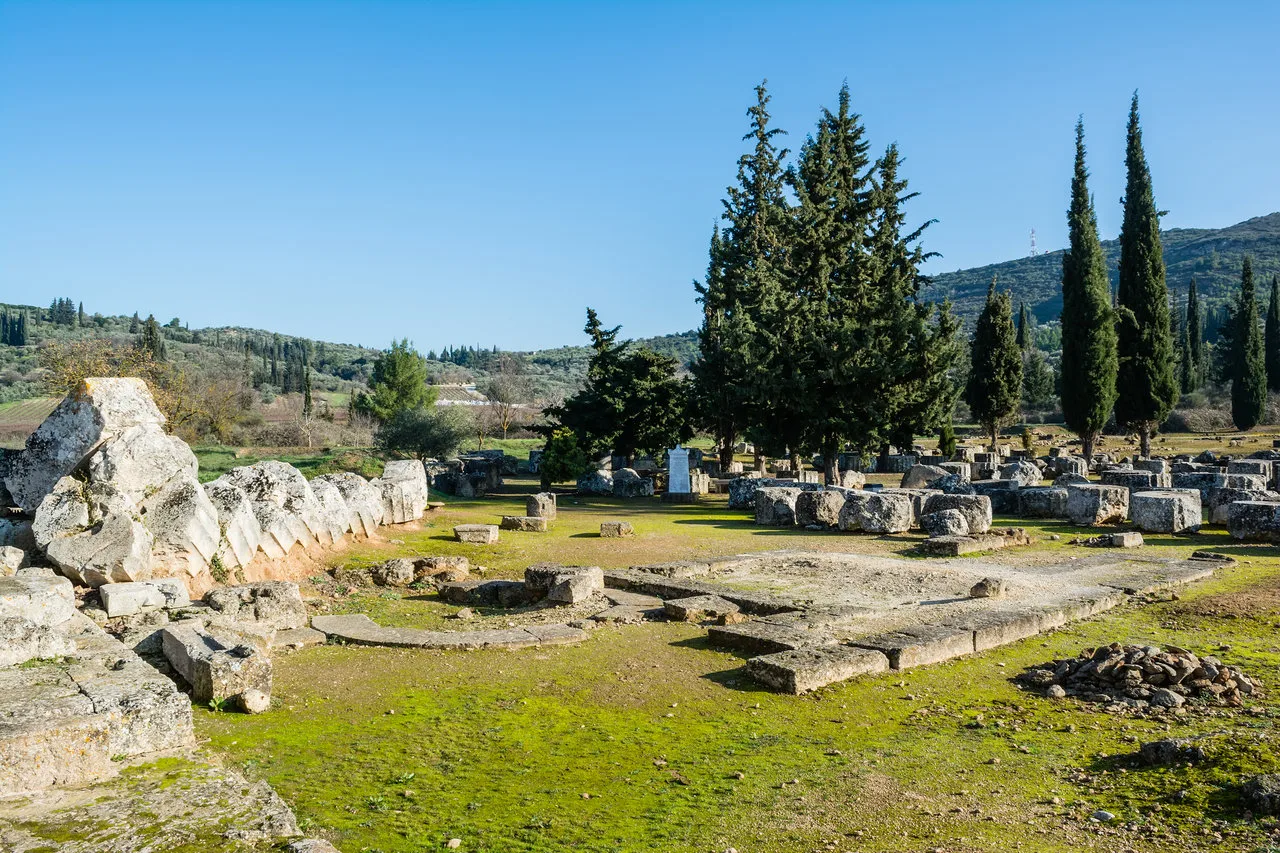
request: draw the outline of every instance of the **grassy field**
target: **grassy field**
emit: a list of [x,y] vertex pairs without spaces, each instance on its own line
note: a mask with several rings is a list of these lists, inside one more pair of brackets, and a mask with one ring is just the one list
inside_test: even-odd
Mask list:
[[62,398],[39,398],[0,403],[0,447],[21,447],[30,433],[52,412]]
[[[1271,700],[1246,713],[1208,710],[1165,721],[1116,718],[1070,701],[1057,703],[1021,691],[1010,681],[1023,667],[1113,641],[1172,643],[1238,663],[1270,689],[1280,682],[1280,555],[1275,548],[1236,545],[1220,530],[1196,536],[1149,539],[1149,553],[1184,555],[1198,548],[1232,552],[1241,562],[1172,601],[1122,608],[1064,630],[951,663],[857,680],[800,698],[765,693],[740,672],[741,658],[706,645],[704,630],[676,623],[600,628],[581,647],[463,653],[327,646],[276,657],[274,709],[258,718],[196,710],[198,732],[229,761],[271,782],[313,833],[328,835],[347,853],[435,850],[456,836],[465,851],[869,851],[1280,850],[1275,821],[1245,818],[1236,795],[1243,774],[1280,770],[1274,739],[1280,712]],[[532,481],[518,481],[501,497],[450,503],[419,530],[396,532],[396,541],[348,550],[338,564],[366,566],[393,555],[464,553],[494,576],[518,576],[526,564],[545,559],[609,566],[793,547],[889,554],[909,552],[916,536],[876,537],[757,528],[719,501],[693,506],[562,497],[560,515],[549,534],[509,533],[491,549],[459,545],[447,533],[455,522],[493,520],[520,507]],[[386,624],[440,627],[455,609],[429,595],[374,591],[324,600],[324,610],[367,612]],[[1130,762],[1138,742],[1168,736],[1206,735],[1211,761],[1192,767],[1142,769]],[[1076,530],[1056,523],[1039,523],[1036,550],[1054,549],[1064,558],[1084,551],[1064,543]],[[601,519],[632,520],[638,534],[631,540],[601,540],[594,534]],[[1089,819],[1101,807],[1119,816],[1107,825]],[[504,623],[492,612],[467,627]]]

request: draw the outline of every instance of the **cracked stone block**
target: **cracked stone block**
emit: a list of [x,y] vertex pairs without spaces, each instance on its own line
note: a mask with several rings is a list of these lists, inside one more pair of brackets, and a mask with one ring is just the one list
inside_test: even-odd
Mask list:
[[453,532],[457,541],[469,544],[489,545],[497,542],[499,538],[499,525],[481,524],[464,524],[453,527]]
[[529,496],[526,500],[526,515],[543,518],[548,521],[555,520],[558,511],[556,497],[553,492],[542,492]]
[[667,600],[663,605],[665,612],[671,619],[692,622],[700,622],[715,619],[723,615],[740,613],[739,606],[716,595],[701,595],[684,598]]
[[346,502],[341,492],[335,484],[327,480],[312,480],[310,484],[319,506],[319,514],[321,527],[317,537],[321,544],[328,547],[339,544],[352,529],[350,515]]
[[206,593],[204,601],[210,608],[229,621],[262,623],[276,629],[300,628],[306,625],[308,616],[297,584],[286,581],[261,581],[247,584],[213,589]]
[[257,553],[263,537],[263,532],[244,489],[226,482],[215,481],[203,485],[205,492],[216,512],[219,528],[219,541],[215,555],[225,568],[232,569],[247,565]]
[[796,524],[796,503],[801,490],[797,488],[783,487],[766,487],[755,490],[755,523],[759,525],[772,526],[791,526]]
[[963,535],[984,533],[991,529],[992,521],[992,503],[988,495],[950,494],[934,494],[925,501],[924,514],[936,513],[945,510],[956,510],[964,515],[967,529],[963,532],[949,535]]
[[940,662],[974,652],[973,632],[965,630],[942,626],[921,625],[910,628],[855,640],[855,645],[880,651],[886,655],[893,669],[897,670]]
[[422,518],[429,500],[428,485],[424,464],[417,460],[395,460],[387,462],[382,475],[375,483],[382,493],[384,509],[383,524],[396,524],[405,523]]
[[634,529],[631,523],[623,521],[611,521],[600,523],[600,538],[622,538],[634,535]]
[[1235,501],[1228,506],[1228,530],[1234,539],[1273,542],[1280,541],[1280,501],[1250,501]]
[[141,522],[138,510],[131,500],[107,483],[85,483],[72,477],[64,477],[42,501],[37,509],[32,529],[38,545],[54,565],[65,575],[82,586],[98,586],[105,583],[148,579],[152,573],[152,535]]
[[832,646],[828,647],[778,652],[753,658],[746,663],[746,671],[752,678],[778,692],[797,695],[861,675],[888,671],[890,667],[888,658],[883,652],[851,646]]
[[1038,486],[1018,489],[1019,515],[1023,517],[1061,519],[1067,517],[1068,499],[1068,492],[1066,488],[1054,486]]
[[547,532],[547,518],[538,516],[502,516],[500,525],[501,529],[525,532]]
[[759,655],[832,645],[837,642],[830,634],[756,620],[734,625],[713,626],[708,629],[708,638],[711,644]]
[[153,539],[153,570],[163,569],[173,573],[183,573],[195,577],[207,572],[210,562],[217,552],[221,536],[218,512],[195,476],[182,472],[141,503],[142,520]]
[[1074,525],[1089,526],[1112,523],[1122,523],[1128,515],[1130,489],[1121,485],[1072,485],[1068,487],[1067,516]]
[[262,532],[259,548],[273,560],[283,558],[295,544],[301,543],[304,548],[317,544],[326,531],[322,518],[323,510],[307,480],[297,469],[280,461],[268,460],[253,465],[236,468],[213,482],[238,487],[244,492]]
[[795,523],[801,527],[819,527],[827,529],[834,529],[838,527],[840,513],[846,499],[845,490],[825,489],[821,491],[803,491],[798,494],[795,503]]
[[347,523],[349,530],[357,535],[371,537],[384,520],[385,507],[382,497],[382,493],[367,480],[354,473],[341,472],[319,476],[311,481],[314,489],[316,483],[328,483],[335,487],[341,495],[347,509],[348,516]]
[[1200,494],[1198,490],[1171,490],[1167,491],[1135,491],[1130,497],[1130,512],[1134,523],[1141,531],[1157,533],[1177,533],[1198,531],[1202,523],[1202,514]]
[[1111,547],[1120,548],[1133,548],[1140,547],[1144,544],[1142,534],[1136,531],[1125,531],[1111,534]]
[[210,702],[237,701],[247,691],[256,690],[270,697],[272,682],[272,666],[268,657],[251,646],[209,632],[197,623],[175,623],[162,629],[163,654],[173,667],[191,687],[193,701],[203,705]]
[[878,492],[855,492],[848,495],[840,514],[839,528],[843,531],[859,531],[877,534],[901,533],[910,529],[915,513],[912,496],[901,492],[892,493]]

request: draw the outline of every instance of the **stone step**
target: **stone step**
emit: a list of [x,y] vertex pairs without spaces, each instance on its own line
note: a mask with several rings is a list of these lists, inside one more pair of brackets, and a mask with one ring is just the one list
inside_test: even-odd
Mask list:
[[804,630],[757,620],[735,625],[711,626],[708,631],[708,638],[712,644],[759,655],[830,645],[834,645],[836,640],[826,632]]
[[799,694],[865,674],[884,672],[890,669],[889,658],[881,651],[849,646],[830,646],[819,648],[784,651],[753,658],[746,663],[746,671],[757,681],[779,692],[791,694]]
[[580,642],[588,636],[584,630],[560,624],[523,626],[525,627],[453,632],[382,627],[364,614],[331,616],[317,616],[312,619],[312,627],[328,636],[350,644],[407,648],[470,650],[493,648],[515,649],[543,645],[558,645]]
[[936,625],[922,625],[854,640],[852,645],[881,651],[886,655],[893,669],[898,670],[940,662],[974,652],[974,636],[972,630]]

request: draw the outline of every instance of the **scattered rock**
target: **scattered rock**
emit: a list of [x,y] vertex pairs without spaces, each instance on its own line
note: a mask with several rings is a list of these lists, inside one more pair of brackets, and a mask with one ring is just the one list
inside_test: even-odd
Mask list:
[[969,598],[999,598],[1004,597],[1007,591],[1007,584],[1001,579],[987,577],[982,579],[971,588],[969,592]]

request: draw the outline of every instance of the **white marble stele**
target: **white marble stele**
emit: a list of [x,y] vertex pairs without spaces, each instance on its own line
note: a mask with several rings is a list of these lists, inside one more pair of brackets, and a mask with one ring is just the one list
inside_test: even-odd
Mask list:
[[675,494],[687,494],[691,493],[688,458],[688,450],[678,444],[675,448],[668,451],[668,477],[667,492]]

